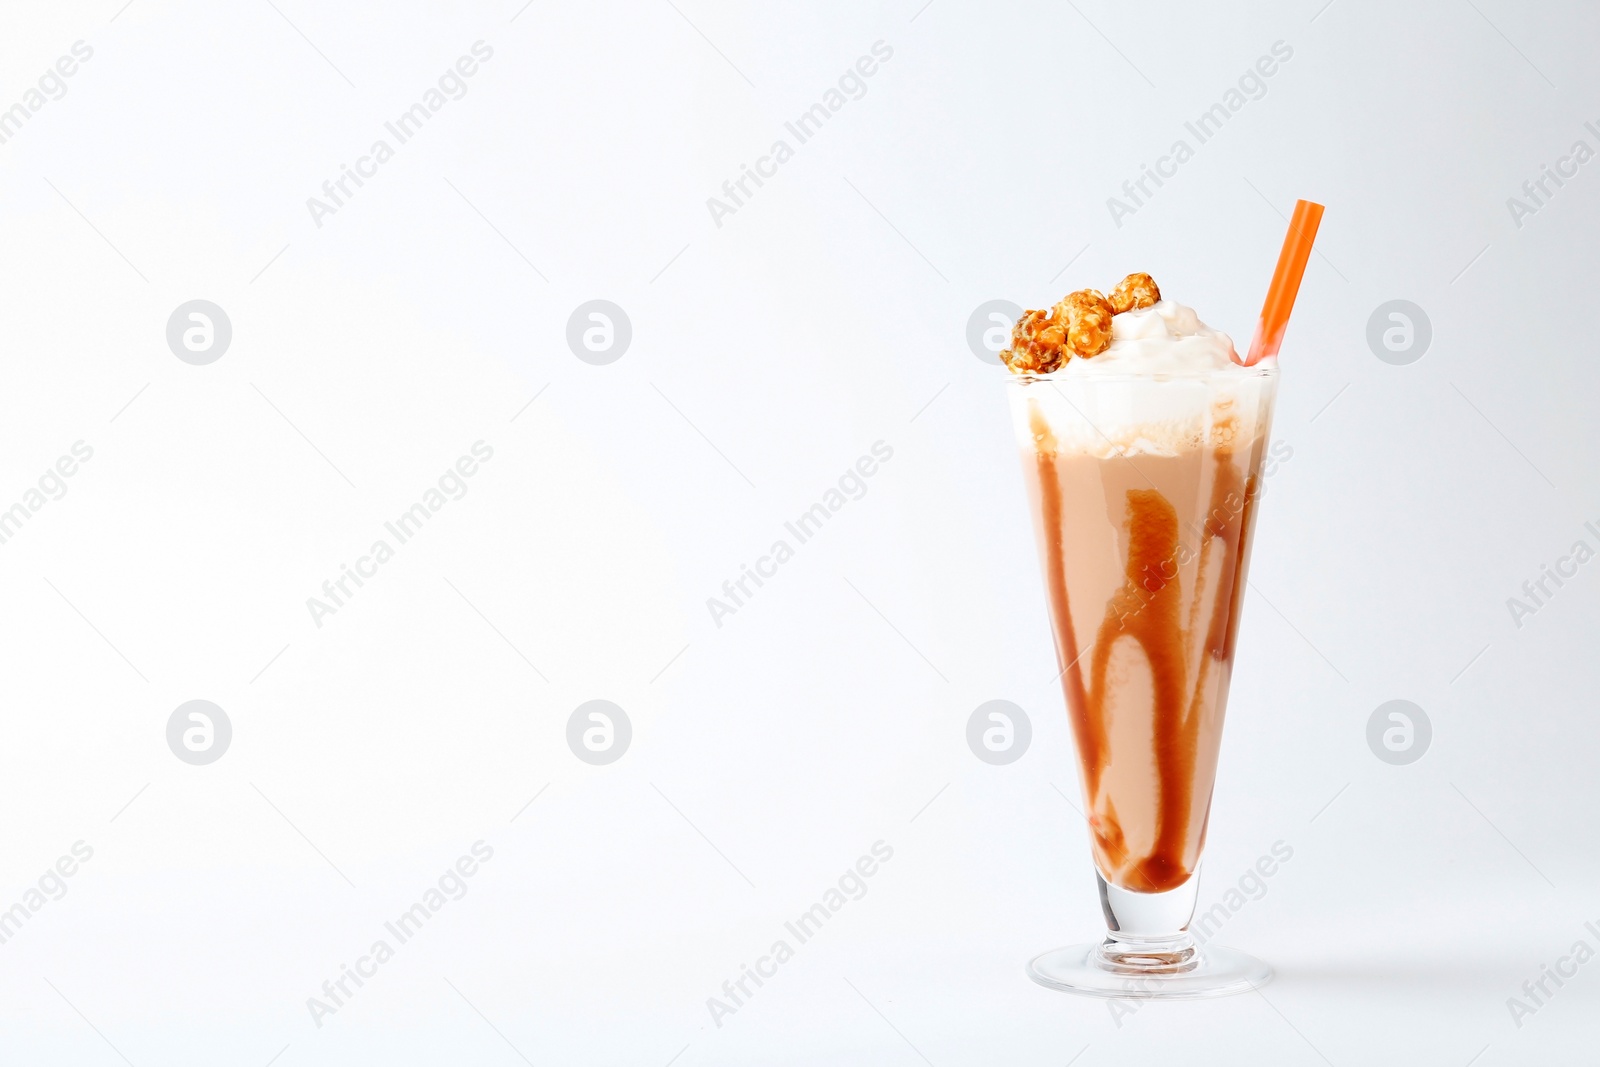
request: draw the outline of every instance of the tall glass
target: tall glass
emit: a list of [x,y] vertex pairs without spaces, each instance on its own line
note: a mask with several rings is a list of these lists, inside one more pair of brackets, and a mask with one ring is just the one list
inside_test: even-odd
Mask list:
[[1276,390],[1276,366],[1236,367],[1195,375],[1099,376],[1071,363],[1055,374],[1011,378],[1010,396],[1043,566],[1065,698],[1075,736],[1081,785],[1107,934],[1104,942],[1053,950],[1030,961],[1028,974],[1046,986],[1099,996],[1203,998],[1244,991],[1271,979],[1270,968],[1247,955],[1213,945],[1201,948],[1190,935],[1261,478]]

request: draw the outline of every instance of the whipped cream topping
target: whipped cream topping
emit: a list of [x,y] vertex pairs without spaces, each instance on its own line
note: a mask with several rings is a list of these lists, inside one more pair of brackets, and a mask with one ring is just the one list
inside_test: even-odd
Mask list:
[[1152,306],[1117,314],[1112,321],[1112,342],[1106,350],[1090,358],[1071,358],[1058,373],[1059,378],[1086,378],[1109,376],[1189,376],[1232,368],[1243,370],[1235,361],[1231,337],[1202,323],[1193,309],[1171,300],[1161,300]]
[[1110,346],[1093,357],[1074,357],[1048,376],[1013,376],[1013,403],[1018,405],[1016,427],[1023,450],[1087,454],[1103,458],[1144,455],[1172,456],[1228,444],[1236,448],[1265,432],[1275,380],[1276,359],[1264,359],[1251,369],[1235,363],[1231,337],[1205,325],[1191,308],[1167,299],[1148,307],[1115,315]]

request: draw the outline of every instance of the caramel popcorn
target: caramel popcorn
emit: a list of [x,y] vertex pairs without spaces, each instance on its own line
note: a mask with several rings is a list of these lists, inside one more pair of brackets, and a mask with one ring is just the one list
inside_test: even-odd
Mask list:
[[1152,277],[1145,273],[1132,273],[1122,280],[1108,298],[1094,289],[1082,289],[1069,294],[1048,311],[1032,310],[1025,312],[1014,327],[1011,348],[1000,352],[1001,359],[1014,374],[1047,374],[1057,370],[1073,357],[1090,358],[1106,350],[1112,342],[1112,319],[1116,314],[1151,307],[1162,298]]
[[1014,374],[1045,374],[1057,370],[1071,356],[1065,349],[1068,321],[1058,314],[1058,310],[1026,310],[1013,329],[1012,347],[1000,353],[1001,359]]
[[1073,291],[1052,309],[1056,317],[1066,323],[1066,344],[1071,354],[1084,358],[1093,357],[1110,346],[1112,337],[1112,319],[1115,313],[1112,306],[1102,294],[1092,289]]
[[1159,289],[1151,276],[1143,272],[1130,274],[1119,283],[1110,295],[1109,302],[1113,310],[1117,314],[1152,306],[1161,299]]

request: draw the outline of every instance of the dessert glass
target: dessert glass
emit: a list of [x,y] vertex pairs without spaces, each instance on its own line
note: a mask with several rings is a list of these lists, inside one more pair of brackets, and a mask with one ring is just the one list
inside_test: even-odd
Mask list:
[[1270,980],[1271,968],[1243,953],[1197,941],[1191,929],[1252,538],[1277,384],[1276,360],[1248,368],[1233,366],[1190,373],[1100,375],[1069,365],[1056,373],[1011,377],[1010,397],[1044,572],[1065,698],[1075,737],[1084,807],[1107,934],[1102,942],[1048,951],[1028,963],[1029,976],[1052,988],[1105,997],[1198,998],[1246,991]]

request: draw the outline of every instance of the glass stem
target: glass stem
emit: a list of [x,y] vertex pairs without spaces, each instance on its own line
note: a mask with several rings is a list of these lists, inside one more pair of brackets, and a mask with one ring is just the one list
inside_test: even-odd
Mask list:
[[1108,937],[1096,950],[1095,959],[1098,964],[1116,972],[1133,975],[1167,975],[1183,973],[1198,965],[1197,945],[1189,931],[1197,900],[1199,877],[1198,869],[1183,885],[1165,892],[1141,894],[1107,882],[1097,869],[1096,875],[1102,907],[1108,928]]

